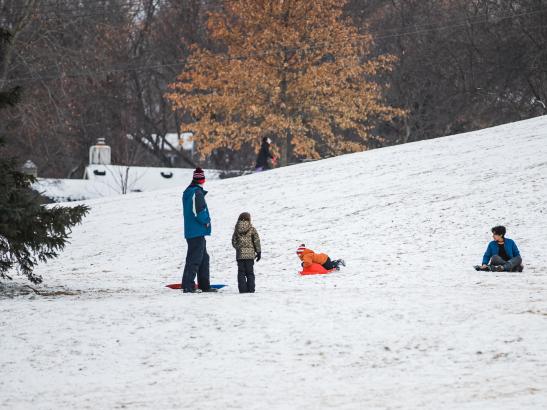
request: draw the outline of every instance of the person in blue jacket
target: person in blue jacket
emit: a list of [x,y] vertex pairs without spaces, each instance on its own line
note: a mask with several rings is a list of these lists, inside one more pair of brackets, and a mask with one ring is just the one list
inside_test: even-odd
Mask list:
[[517,271],[522,272],[523,268],[522,263],[522,258],[518,248],[514,241],[505,237],[506,229],[504,226],[496,226],[491,229],[494,240],[490,242],[483,257],[482,266],[480,266],[480,270],[502,271],[511,272]]
[[205,236],[211,235],[211,220],[205,197],[207,193],[203,188],[205,181],[205,176],[204,171],[200,168],[196,168],[193,173],[193,178],[192,182],[185,190],[182,197],[184,225],[184,233],[188,246],[185,265],[182,280],[182,288],[184,293],[195,293],[194,282],[197,275],[199,289],[204,292],[217,292],[210,286],[209,267],[209,256],[207,252]]

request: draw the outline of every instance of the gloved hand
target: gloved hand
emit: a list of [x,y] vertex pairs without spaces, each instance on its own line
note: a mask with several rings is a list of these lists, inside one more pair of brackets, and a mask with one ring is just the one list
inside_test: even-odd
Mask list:
[[260,261],[261,257],[261,252],[257,252],[256,255],[256,262]]

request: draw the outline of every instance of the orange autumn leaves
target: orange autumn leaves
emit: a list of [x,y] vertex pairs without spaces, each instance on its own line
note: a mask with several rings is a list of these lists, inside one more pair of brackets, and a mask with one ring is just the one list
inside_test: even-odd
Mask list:
[[[382,101],[383,86],[374,80],[379,73],[391,70],[394,60],[390,55],[371,57],[372,39],[370,35],[363,34],[343,16],[344,1],[325,0],[314,2],[303,0],[229,0],[224,3],[224,12],[210,12],[207,26],[216,51],[194,47],[184,70],[172,85],[168,96],[174,108],[190,114],[195,121],[186,127],[192,130],[202,156],[206,156],[218,148],[240,149],[244,145],[258,146],[262,136],[272,135],[280,151],[282,165],[294,157],[317,159],[321,157],[364,150],[372,128],[380,121],[390,121],[394,116],[405,115],[402,110],[388,106]],[[353,130],[349,134],[340,130]]]

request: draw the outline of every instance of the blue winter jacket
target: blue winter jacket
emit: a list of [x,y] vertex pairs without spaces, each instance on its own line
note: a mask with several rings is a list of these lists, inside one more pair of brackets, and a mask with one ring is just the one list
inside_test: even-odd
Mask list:
[[[514,241],[508,238],[504,238],[504,247],[507,254],[510,259],[521,255]],[[494,255],[498,255],[499,251],[498,243],[495,241],[491,241],[489,244],[483,257],[483,264],[486,265]]]
[[207,205],[205,200],[205,196],[207,193],[200,185],[192,183],[184,192],[182,197],[184,224],[184,232],[185,238],[189,239],[199,237],[207,236],[211,234],[211,221]]

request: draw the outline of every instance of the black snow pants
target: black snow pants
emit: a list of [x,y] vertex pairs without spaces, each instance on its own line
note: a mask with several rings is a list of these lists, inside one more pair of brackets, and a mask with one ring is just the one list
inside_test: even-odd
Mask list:
[[188,246],[184,271],[182,279],[182,288],[185,290],[192,290],[194,287],[194,281],[197,274],[199,289],[204,290],[208,290],[210,286],[209,257],[206,248],[206,242],[205,237],[198,237],[196,238],[186,239]]
[[241,259],[237,260],[238,270],[238,288],[240,293],[254,293],[255,291],[254,259]]
[[329,270],[333,269],[337,267],[337,265],[331,261],[330,257],[328,257],[326,262],[322,265],[325,269]]

